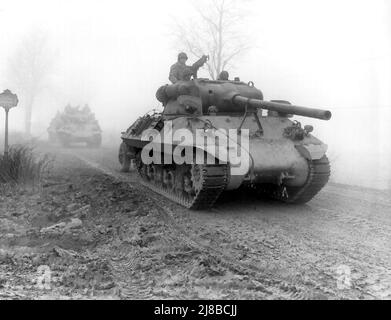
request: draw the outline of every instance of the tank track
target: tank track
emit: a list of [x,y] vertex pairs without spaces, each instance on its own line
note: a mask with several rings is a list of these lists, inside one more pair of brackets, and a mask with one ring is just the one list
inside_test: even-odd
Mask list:
[[[199,169],[199,175],[198,188],[194,195],[190,196],[183,190],[183,186],[180,188],[169,189],[164,186],[162,179],[156,181],[152,181],[147,178],[143,169],[143,165],[138,161],[136,159],[136,165],[138,173],[142,180],[142,184],[157,193],[189,209],[198,210],[207,209],[213,206],[217,199],[227,186],[228,180],[228,165],[198,165]],[[175,171],[175,176],[178,177],[180,171],[185,172],[184,167],[189,165],[184,165],[178,166],[177,164]],[[158,168],[163,168],[162,164],[154,166],[161,166]]]
[[306,183],[301,187],[275,186],[266,187],[259,188],[259,191],[265,193],[272,198],[286,203],[293,204],[302,204],[306,203],[312,199],[327,183],[329,179],[330,173],[330,166],[328,158],[325,156],[318,160],[308,161],[309,170],[309,174]]

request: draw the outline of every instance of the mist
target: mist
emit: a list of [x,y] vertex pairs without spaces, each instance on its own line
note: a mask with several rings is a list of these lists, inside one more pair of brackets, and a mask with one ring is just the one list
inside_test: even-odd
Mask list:
[[[244,81],[253,81],[264,93],[265,99],[283,99],[302,106],[326,108],[334,112],[331,121],[297,118],[304,124],[312,124],[315,129],[313,134],[329,145],[328,153],[332,163],[332,179],[337,182],[383,189],[390,188],[391,176],[390,120],[391,116],[391,6],[387,1],[339,1],[280,0],[276,1],[245,1],[251,12],[243,26],[250,34],[251,50],[235,61],[235,66],[229,70],[231,77],[238,76]],[[176,47],[172,34],[172,22],[176,19],[197,19],[192,3],[184,0],[131,2],[127,1],[42,1],[0,1],[0,77],[1,91],[7,88],[18,94],[20,89],[12,83],[7,75],[7,65],[22,41],[38,33],[45,36],[48,53],[53,61],[53,69],[42,91],[35,100],[32,117],[32,135],[47,140],[47,128],[54,115],[68,103],[82,106],[88,102],[103,130],[104,144],[120,144],[120,134],[140,116],[152,109],[161,107],[154,95],[158,87],[168,82],[169,67],[176,61],[176,55],[185,48]],[[10,111],[10,129],[15,132],[24,131],[24,101],[21,96],[18,107]],[[4,131],[4,113],[0,110],[0,132]],[[198,76],[209,77],[204,68]],[[192,62],[197,58],[189,55]]]

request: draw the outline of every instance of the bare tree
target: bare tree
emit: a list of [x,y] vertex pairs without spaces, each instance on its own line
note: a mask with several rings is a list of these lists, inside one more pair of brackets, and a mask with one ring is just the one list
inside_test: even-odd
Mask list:
[[232,67],[237,58],[251,48],[251,46],[248,35],[241,27],[248,14],[244,8],[251,1],[227,0],[216,0],[202,1],[198,0],[192,4],[197,15],[197,19],[191,19],[184,22],[174,18],[176,22],[174,26],[175,40],[175,45],[181,47],[198,58],[204,54],[209,54],[210,58],[207,64],[207,68],[211,78],[216,79],[222,70]]
[[23,39],[17,48],[15,53],[10,58],[8,62],[8,67],[7,74],[10,81],[15,87],[16,91],[22,96],[21,104],[25,109],[25,134],[30,137],[31,134],[31,121],[34,102],[37,96],[42,93],[43,90],[46,86],[46,81],[52,69],[53,63],[53,56],[49,50],[46,34],[39,31],[35,31],[23,38]]

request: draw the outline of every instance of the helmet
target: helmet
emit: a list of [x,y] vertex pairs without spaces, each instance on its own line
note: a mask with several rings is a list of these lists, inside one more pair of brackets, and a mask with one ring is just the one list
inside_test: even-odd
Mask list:
[[186,53],[182,52],[178,54],[178,61],[182,58],[188,59],[188,57]]
[[219,75],[218,80],[223,80],[227,81],[229,78],[229,74],[228,72],[223,70]]

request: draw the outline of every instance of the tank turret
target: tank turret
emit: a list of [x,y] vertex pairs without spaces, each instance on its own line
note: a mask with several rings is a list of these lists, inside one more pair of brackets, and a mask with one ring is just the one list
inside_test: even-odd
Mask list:
[[195,98],[200,98],[199,102],[202,106],[202,109],[207,111],[210,106],[215,106],[219,112],[230,112],[234,113],[241,112],[252,109],[263,109],[276,112],[282,115],[290,114],[326,120],[331,119],[331,112],[326,110],[302,107],[289,104],[263,100],[263,94],[259,89],[255,88],[252,82],[247,83],[232,81],[218,81],[204,80],[200,79],[186,82],[179,82],[173,85],[167,85],[162,87],[157,91],[156,96],[159,101],[166,105],[171,101],[176,100],[181,96],[191,96]]

